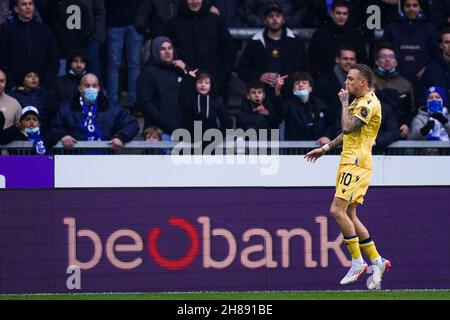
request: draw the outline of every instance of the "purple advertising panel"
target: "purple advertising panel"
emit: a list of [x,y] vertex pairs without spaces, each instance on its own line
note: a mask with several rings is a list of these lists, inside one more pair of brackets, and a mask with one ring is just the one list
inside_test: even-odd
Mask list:
[[[112,292],[213,291],[319,290],[365,289],[370,274],[365,275],[356,283],[343,287],[338,283],[348,270],[350,260],[337,227],[328,213],[329,205],[334,193],[333,188],[180,188],[168,189],[9,190],[0,193],[0,283],[1,293]],[[385,276],[381,289],[411,289],[450,288],[450,187],[438,188],[384,188],[370,188],[363,207],[358,208],[359,216],[369,229],[380,253],[392,261],[392,268]]]
[[0,156],[0,188],[54,188],[54,159],[50,156]]

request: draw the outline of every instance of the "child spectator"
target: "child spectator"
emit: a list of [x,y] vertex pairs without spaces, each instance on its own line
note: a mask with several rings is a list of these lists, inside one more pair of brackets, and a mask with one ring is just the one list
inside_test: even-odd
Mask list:
[[186,126],[191,132],[193,135],[194,129],[194,121],[202,121],[202,128],[203,132],[211,128],[220,129],[225,135],[225,129],[232,128],[233,123],[226,107],[223,102],[222,97],[217,95],[213,85],[212,76],[205,72],[200,72],[197,76],[195,82],[195,93],[188,98],[185,106],[184,107],[186,113],[186,118],[188,122]]
[[10,96],[14,97],[19,103],[23,109],[27,106],[32,106],[36,107],[39,112],[41,122],[46,122],[46,110],[48,102],[48,96],[46,92],[40,86],[40,79],[39,75],[35,72],[28,72],[24,77],[22,85],[14,89]]
[[162,137],[162,130],[156,127],[152,126],[151,127],[147,127],[143,132],[143,137],[145,141],[161,141]]
[[449,141],[450,129],[450,125],[448,119],[447,98],[445,92],[442,88],[435,86],[428,88],[426,95],[426,106],[420,107],[417,115],[413,120],[411,126],[411,132],[409,138],[411,140],[426,140]]
[[[329,143],[333,132],[333,124],[330,120],[328,108],[324,102],[313,94],[313,79],[307,72],[295,72],[291,78],[292,88],[286,99],[283,99],[283,117],[285,120],[285,140],[316,140],[318,144],[323,145]],[[276,94],[280,93],[283,82],[279,81],[276,91]]]
[[[162,134],[163,134],[162,130],[157,127],[153,126],[152,126],[145,128],[143,132],[143,137],[145,141],[154,142],[161,141],[162,139]],[[161,149],[157,148],[148,148],[150,149],[145,149],[142,153],[142,154],[149,155],[158,155],[162,154]]]
[[32,154],[41,155],[47,154],[49,153],[45,145],[43,136],[40,129],[41,124],[38,109],[33,106],[27,106],[22,109],[22,114],[20,120],[19,126],[12,126],[2,131],[0,135],[0,144],[7,144],[13,141],[20,140],[27,140],[33,142],[32,150]]
[[[273,104],[270,100],[266,100],[265,85],[260,81],[252,81],[247,86],[246,98],[243,102],[242,109],[237,115],[237,127],[245,130],[249,129],[253,129],[257,130],[262,129],[277,129],[279,124],[279,118],[276,113]],[[279,100],[276,96],[273,101],[280,110]]]

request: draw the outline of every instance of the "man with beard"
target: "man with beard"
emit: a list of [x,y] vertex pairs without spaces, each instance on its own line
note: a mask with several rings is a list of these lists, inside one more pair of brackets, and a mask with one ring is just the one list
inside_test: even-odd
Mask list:
[[58,77],[51,83],[48,94],[49,96],[49,101],[47,111],[47,116],[46,120],[50,123],[56,114],[59,108],[64,101],[71,100],[78,92],[78,88],[81,78],[87,73],[87,69],[89,65],[89,61],[87,53],[83,50],[79,49],[73,49],[68,55],[66,61],[66,74]]
[[307,65],[304,42],[293,33],[293,31],[286,27],[281,6],[275,3],[269,5],[265,10],[264,14],[265,18],[265,29],[257,33],[248,43],[238,67],[238,72],[239,76],[244,82],[248,83],[253,80],[259,80],[266,85],[266,91],[269,96],[273,96],[278,76],[290,75],[297,71],[304,71],[308,69]]

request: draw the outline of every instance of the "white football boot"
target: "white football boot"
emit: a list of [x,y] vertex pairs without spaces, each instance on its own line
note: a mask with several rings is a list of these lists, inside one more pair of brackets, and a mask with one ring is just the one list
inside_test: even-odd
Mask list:
[[361,264],[352,265],[350,269],[345,276],[340,282],[341,285],[345,285],[350,284],[354,282],[363,274],[368,270],[368,265],[365,263]]
[[372,280],[368,285],[368,289],[372,290],[381,288],[381,284],[384,273],[390,269],[391,268],[391,264],[389,260],[382,258],[382,262],[380,265],[374,264],[372,266],[373,275],[372,276]]

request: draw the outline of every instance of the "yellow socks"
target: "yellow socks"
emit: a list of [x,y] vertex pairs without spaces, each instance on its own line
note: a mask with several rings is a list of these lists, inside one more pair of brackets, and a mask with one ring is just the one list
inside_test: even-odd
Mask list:
[[381,263],[381,257],[376,248],[374,241],[369,237],[368,239],[363,240],[359,242],[359,245],[361,249],[367,257],[371,260],[372,264],[376,264]]
[[344,237],[344,242],[352,258],[352,261],[357,261],[362,263],[362,256],[359,244],[359,240],[357,235],[355,235],[348,237]]

